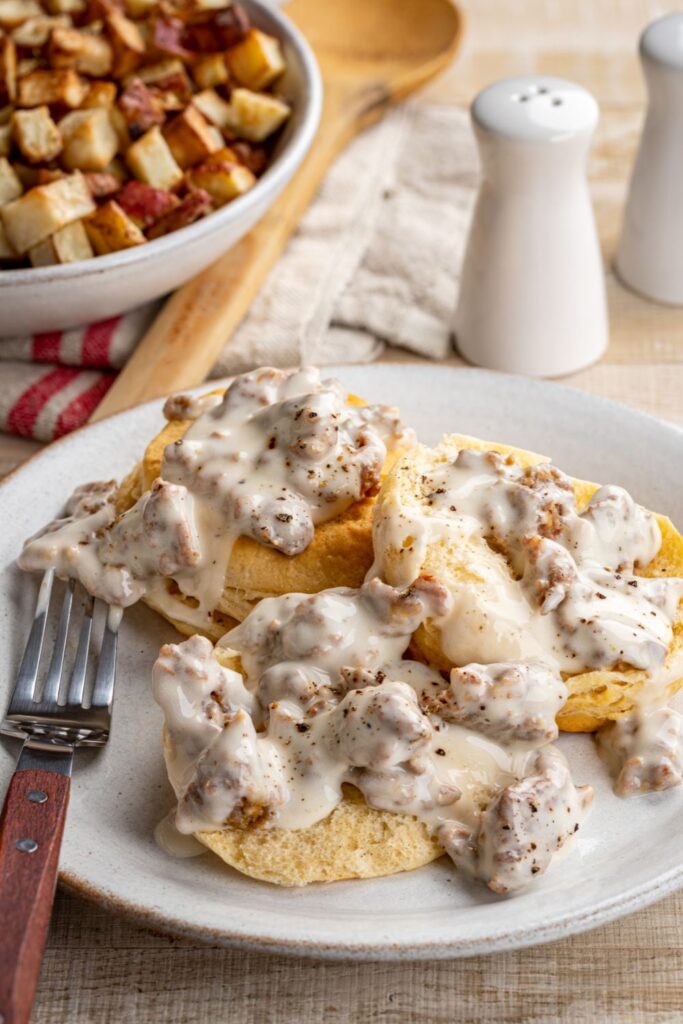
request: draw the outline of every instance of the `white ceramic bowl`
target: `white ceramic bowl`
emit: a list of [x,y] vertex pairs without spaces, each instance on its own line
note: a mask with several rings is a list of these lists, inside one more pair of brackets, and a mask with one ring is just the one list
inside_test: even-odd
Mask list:
[[322,86],[319,70],[311,49],[297,28],[280,11],[259,0],[241,0],[254,24],[281,39],[288,68],[278,87],[293,104],[293,114],[278,145],[275,159],[252,190],[204,219],[145,245],[85,261],[42,268],[0,271],[0,337],[63,329],[110,317],[168,293],[201,271],[244,236],[261,217],[290,180],[309,149],[318,125],[322,102]]

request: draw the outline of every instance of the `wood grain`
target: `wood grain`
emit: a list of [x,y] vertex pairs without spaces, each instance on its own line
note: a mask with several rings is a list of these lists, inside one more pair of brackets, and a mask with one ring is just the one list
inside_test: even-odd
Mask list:
[[277,202],[242,242],[170,298],[91,419],[96,420],[141,402],[203,382],[235,330],[315,194],[332,160],[357,132],[380,118],[386,108],[419,87],[449,64],[460,43],[462,24],[453,0],[364,0],[363,4],[349,4],[347,0],[295,0],[288,7],[288,15],[305,32],[319,60],[324,84],[324,100],[320,127],[306,159]]
[[[20,770],[11,778],[0,820],[0,1020],[4,1024],[28,1024],[39,975],[52,907],[58,868],[59,854],[68,804],[70,777],[50,771]],[[33,851],[21,851],[16,845],[20,840],[32,841],[37,845]],[[43,802],[34,802],[28,798],[31,791],[45,795]]]
[[[544,947],[447,963],[376,965],[314,963],[199,946],[192,942],[153,934],[59,893],[33,1020],[35,1024],[321,1024],[604,1024],[681,1024],[683,1020],[683,896],[682,892],[614,924]],[[567,75],[593,90],[601,104],[602,116],[590,165],[591,186],[606,260],[610,264],[619,230],[627,180],[642,119],[644,91],[636,54],[636,36],[647,22],[671,9],[663,0],[517,0],[463,0],[468,28],[460,59],[422,93],[421,102],[468,103],[476,91],[496,77],[538,70]],[[566,381],[683,424],[683,311],[648,303],[626,291],[610,272],[608,286],[612,332],[610,349],[604,362]],[[0,444],[0,460],[17,461],[25,447],[17,439]],[[389,352],[391,361],[415,359],[399,352]]]

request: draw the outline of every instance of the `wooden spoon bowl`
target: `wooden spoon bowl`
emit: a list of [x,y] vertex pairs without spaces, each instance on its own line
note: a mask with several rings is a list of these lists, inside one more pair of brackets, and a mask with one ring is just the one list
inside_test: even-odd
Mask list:
[[380,118],[386,109],[426,83],[452,61],[462,38],[462,15],[452,0],[292,0],[285,10],[310,41],[321,66],[325,93],[320,127],[309,154],[293,180],[254,230],[216,262],[170,298],[94,415],[94,420],[167,393],[203,382],[247,310],[317,190],[332,160],[356,133]]

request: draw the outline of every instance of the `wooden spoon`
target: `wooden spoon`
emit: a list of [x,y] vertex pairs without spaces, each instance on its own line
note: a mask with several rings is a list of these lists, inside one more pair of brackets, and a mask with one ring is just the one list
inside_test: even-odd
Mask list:
[[285,10],[308,38],[321,65],[325,93],[320,127],[308,156],[283,193],[251,232],[227,253],[170,298],[93,416],[95,420],[136,404],[203,381],[250,306],[261,285],[314,196],[332,160],[357,132],[381,117],[388,107],[418,88],[449,64],[462,37],[462,16],[452,0],[293,0]]

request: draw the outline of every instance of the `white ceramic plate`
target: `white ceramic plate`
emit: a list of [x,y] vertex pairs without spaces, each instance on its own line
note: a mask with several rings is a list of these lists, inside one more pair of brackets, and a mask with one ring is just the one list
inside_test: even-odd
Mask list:
[[[170,626],[142,606],[126,613],[123,627],[113,735],[105,752],[78,755],[62,858],[62,881],[67,887],[154,926],[220,943],[305,955],[358,959],[443,958],[514,948],[555,939],[601,924],[657,900],[683,884],[683,789],[625,801],[615,798],[589,737],[561,737],[578,783],[591,782],[597,790],[593,810],[574,850],[527,893],[505,900],[459,877],[446,859],[403,876],[311,886],[303,890],[283,890],[242,877],[209,854],[194,860],[175,860],[160,852],[151,831],[172,803],[158,742],[162,716],[150,697],[149,673],[160,643],[174,637]],[[683,481],[680,476],[683,431],[613,403],[562,386],[476,371],[412,365],[339,368],[336,372],[350,388],[371,400],[396,402],[426,442],[436,442],[445,431],[463,432],[531,448],[551,455],[568,473],[626,486],[639,501],[683,523]],[[56,513],[75,484],[126,472],[161,424],[160,403],[153,403],[85,428],[41,453],[0,486],[3,526],[0,546],[0,709],[5,705],[32,612],[36,584],[13,566],[24,537]],[[18,750],[11,740],[0,741],[0,778],[6,783]]]

